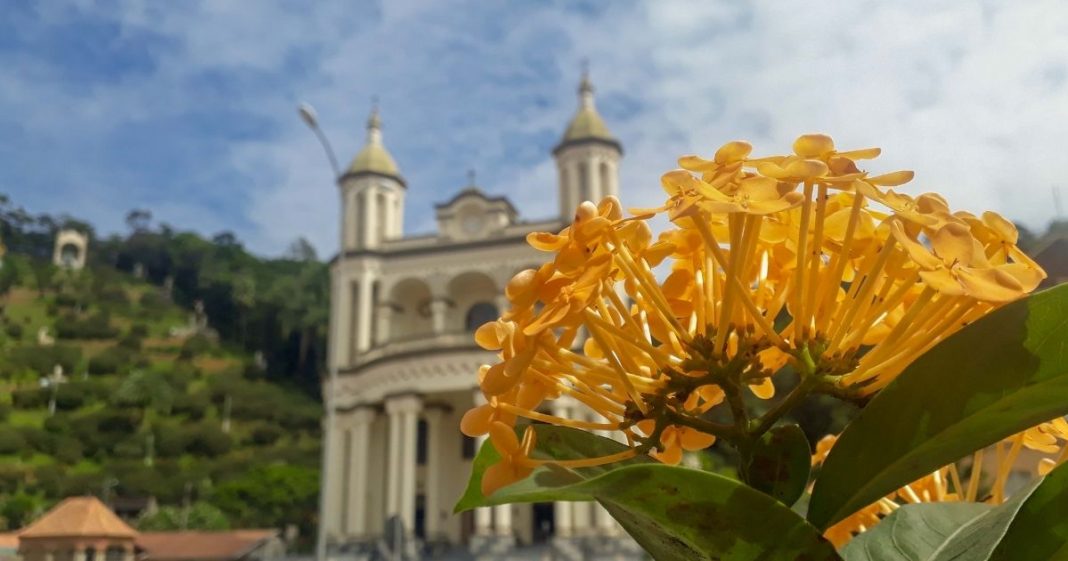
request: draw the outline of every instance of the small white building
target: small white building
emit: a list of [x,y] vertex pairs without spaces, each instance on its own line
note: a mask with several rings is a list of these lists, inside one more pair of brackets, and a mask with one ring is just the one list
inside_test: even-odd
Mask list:
[[505,559],[513,548],[544,544],[544,552],[560,559],[594,558],[593,547],[618,559],[621,530],[603,510],[590,503],[500,506],[454,517],[451,509],[468,481],[472,458],[479,444],[463,436],[458,428],[461,415],[482,398],[475,382],[479,366],[494,359],[474,344],[472,333],[478,326],[497,317],[506,303],[503,289],[515,272],[542,264],[548,257],[527,246],[525,236],[532,231],[557,231],[569,223],[579,202],[618,194],[618,164],[623,151],[595,109],[592,85],[584,76],[579,89],[580,107],[552,154],[558,168],[559,215],[542,220],[526,221],[505,197],[487,195],[472,183],[436,208],[438,226],[436,234],[404,237],[402,225],[406,190],[404,176],[382,142],[380,115],[374,110],[367,124],[367,142],[339,181],[343,213],[343,248],[331,266],[332,294],[329,364],[338,371],[338,386],[331,397],[329,378],[323,383],[325,402],[336,406],[335,423],[327,426],[328,463],[324,466],[323,532],[332,558],[360,550],[383,534],[386,519],[396,515],[421,542],[445,549],[467,548],[477,556]]

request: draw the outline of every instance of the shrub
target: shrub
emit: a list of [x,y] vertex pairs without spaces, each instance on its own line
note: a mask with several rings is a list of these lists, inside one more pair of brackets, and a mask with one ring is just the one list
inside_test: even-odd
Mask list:
[[58,344],[48,347],[40,347],[35,344],[19,345],[7,352],[7,363],[14,368],[31,370],[42,376],[47,376],[52,374],[54,367],[58,364],[63,367],[65,373],[72,373],[81,360],[82,353],[80,348],[68,345]]
[[64,339],[84,339],[88,340],[113,338],[118,335],[118,330],[110,325],[110,313],[104,310],[83,318],[73,314],[66,314],[57,321],[55,326],[57,337]]
[[9,404],[0,403],[0,423],[4,423],[9,419],[12,408]]
[[164,295],[157,291],[150,290],[143,293],[139,299],[139,305],[147,311],[159,311],[167,308],[170,302]]
[[132,334],[126,334],[118,340],[118,346],[133,351],[138,351],[142,349],[142,337]]
[[214,423],[203,422],[190,431],[190,437],[186,447],[188,452],[195,455],[210,457],[220,456],[231,450],[232,442],[230,435],[225,433]]
[[95,295],[97,303],[123,306],[129,304],[129,299],[124,289],[120,286],[110,285],[112,286],[95,287]]
[[66,292],[61,292],[55,295],[53,302],[57,308],[73,308],[79,305],[80,300],[76,295]]
[[275,443],[284,433],[283,429],[277,425],[264,423],[256,426],[253,430],[251,436],[253,443],[260,445],[269,445]]
[[118,373],[128,366],[132,358],[132,352],[128,349],[117,346],[112,346],[101,351],[90,359],[88,363],[88,372],[93,375]]
[[61,412],[57,412],[56,414],[50,417],[46,418],[43,424],[44,429],[54,434],[67,434],[71,432],[71,427],[72,423],[70,414]]
[[139,322],[131,325],[128,332],[128,335],[137,336],[135,337],[144,338],[150,336],[150,331],[148,325]]
[[185,453],[189,440],[189,435],[180,426],[170,424],[154,426],[155,442],[155,451],[157,456],[165,458],[171,458],[180,456]]
[[62,410],[66,411],[78,409],[86,403],[88,397],[85,392],[81,384],[73,383],[67,383],[57,386],[55,394],[56,406],[57,410]]
[[196,334],[189,338],[185,341],[179,354],[179,359],[190,359],[207,353],[212,349],[213,345],[212,341],[207,337],[200,334]]
[[14,427],[8,426],[2,426],[0,429],[0,455],[15,454],[22,453],[27,447],[27,443],[21,432]]
[[13,406],[19,409],[36,409],[45,406],[48,402],[50,394],[47,388],[33,387],[15,389],[11,394]]
[[54,453],[56,444],[56,439],[53,434],[41,428],[26,426],[16,428],[24,440],[26,449],[35,451],[50,455]]
[[139,435],[134,435],[115,444],[112,451],[114,457],[136,459],[145,457],[145,446],[144,437]]
[[192,393],[180,393],[176,395],[171,410],[174,414],[186,415],[190,420],[199,420],[203,418],[211,404],[208,394],[204,391],[199,391]]
[[11,338],[15,340],[21,339],[23,332],[23,328],[19,323],[10,322],[5,325],[5,333]]
[[80,441],[70,436],[58,436],[53,439],[54,445],[54,449],[53,454],[58,461],[65,464],[74,464],[80,461],[83,457],[83,453],[84,447]]

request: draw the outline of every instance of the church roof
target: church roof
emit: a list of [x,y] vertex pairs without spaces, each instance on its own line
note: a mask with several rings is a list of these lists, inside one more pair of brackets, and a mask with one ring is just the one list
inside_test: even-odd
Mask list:
[[619,142],[608,129],[603,119],[595,107],[593,93],[593,87],[587,75],[583,75],[579,89],[579,108],[566,129],[557,150],[572,143],[592,140],[606,142],[619,147]]
[[144,552],[146,558],[152,561],[221,561],[244,558],[250,551],[278,535],[277,530],[254,530],[212,531],[146,532],[141,534],[136,543]]
[[381,135],[381,120],[376,106],[372,111],[367,123],[367,139],[365,144],[355,157],[347,170],[347,174],[372,173],[400,178],[400,173],[397,164],[382,142]]
[[137,532],[124,522],[97,498],[91,496],[73,497],[64,500],[18,534],[20,538],[55,538],[78,537],[131,538],[137,537]]

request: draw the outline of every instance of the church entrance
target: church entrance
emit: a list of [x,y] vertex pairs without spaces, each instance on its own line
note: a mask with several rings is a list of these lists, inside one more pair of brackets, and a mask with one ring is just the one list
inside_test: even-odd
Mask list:
[[552,537],[555,529],[554,516],[555,509],[553,503],[536,503],[532,505],[532,540],[535,544],[548,542]]

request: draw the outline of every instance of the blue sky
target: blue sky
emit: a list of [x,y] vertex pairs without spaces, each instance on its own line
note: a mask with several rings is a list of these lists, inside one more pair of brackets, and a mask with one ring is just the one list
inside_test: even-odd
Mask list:
[[844,147],[882,145],[884,154],[872,170],[916,169],[913,191],[943,191],[956,209],[996,209],[1036,227],[1054,217],[1052,189],[1066,183],[1068,135],[1068,10],[1059,1],[985,2],[894,1],[808,2],[473,2],[224,0],[9,2],[0,18],[0,190],[33,211],[64,212],[88,219],[105,232],[121,230],[127,209],[150,208],[158,220],[207,234],[231,229],[257,253],[278,254],[297,236],[307,236],[324,254],[336,249],[337,195],[325,158],[294,110],[302,99],[313,104],[343,163],[350,159],[363,141],[363,126],[373,95],[381,99],[385,140],[409,182],[405,229],[417,233],[433,229],[433,204],[447,199],[466,182],[466,169],[475,168],[484,190],[509,196],[528,218],[548,216],[555,210],[555,173],[549,153],[574,109],[580,60],[589,58],[600,110],[626,149],[621,176],[624,203],[637,207],[659,199],[658,177],[681,153],[710,152],[729,139],[749,138],[761,153],[783,153],[800,132],[827,131]]

